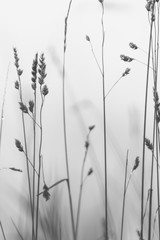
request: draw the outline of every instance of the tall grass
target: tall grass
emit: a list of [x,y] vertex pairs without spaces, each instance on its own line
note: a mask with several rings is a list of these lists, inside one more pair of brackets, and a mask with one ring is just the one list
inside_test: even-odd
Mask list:
[[[24,187],[28,189],[26,202],[29,206],[29,219],[31,223],[28,230],[29,240],[39,240],[43,239],[48,240],[52,239],[59,240],[80,240],[80,228],[82,207],[83,193],[86,180],[93,172],[92,166],[85,175],[86,162],[90,144],[90,134],[95,126],[91,125],[88,129],[86,138],[84,155],[80,172],[80,184],[78,198],[78,204],[74,206],[72,184],[72,180],[70,176],[71,166],[70,156],[68,154],[69,139],[67,130],[69,123],[66,117],[66,83],[67,40],[69,24],[69,19],[73,2],[74,1],[70,0],[68,6],[64,24],[63,49],[62,74],[62,112],[64,147],[64,152],[66,176],[55,182],[49,185],[46,183],[45,176],[44,165],[48,163],[43,160],[43,144],[46,140],[44,137],[44,124],[43,119],[46,96],[50,93],[45,82],[47,78],[47,66],[44,55],[36,53],[31,68],[31,90],[32,98],[26,103],[22,81],[23,75],[23,71],[20,67],[19,56],[16,48],[13,49],[15,66],[18,80],[15,83],[15,88],[18,92],[19,98],[19,108],[21,112],[21,119],[23,138],[22,140],[15,139],[15,144],[18,151],[24,155],[26,162],[26,169],[27,179]],[[139,181],[141,195],[139,211],[140,219],[140,224],[137,231],[137,237],[141,240],[154,240],[156,235],[160,238],[160,208],[159,175],[160,133],[159,129],[160,117],[160,106],[158,89],[159,85],[158,80],[159,52],[159,0],[148,0],[146,7],[148,14],[149,25],[150,29],[148,43],[147,64],[135,58],[129,57],[125,55],[120,55],[121,59],[129,64],[134,60],[147,66],[146,71],[145,93],[144,100],[143,133],[142,146],[142,157],[136,157],[133,167],[128,175],[129,163],[129,150],[127,150],[126,161],[124,169],[124,182],[120,182],[123,186],[122,199],[119,200],[121,207],[121,217],[119,221],[119,240],[126,240],[124,232],[127,228],[127,222],[125,219],[128,213],[127,202],[128,193],[133,174],[141,161],[141,178]],[[108,203],[109,199],[108,182],[109,177],[108,160],[107,152],[108,148],[107,138],[106,105],[109,95],[113,89],[120,81],[124,77],[130,73],[130,68],[127,68],[109,90],[106,86],[105,49],[105,34],[104,17],[105,11],[104,4],[105,0],[98,0],[101,6],[100,28],[101,32],[100,54],[101,60],[99,61],[95,53],[90,37],[86,34],[86,40],[89,42],[94,59],[101,75],[102,92],[100,94],[102,98],[101,117],[102,115],[103,156],[104,190],[103,194],[104,200],[104,211],[105,232],[101,239],[108,240],[114,238],[111,233],[109,218]],[[58,190],[62,190],[63,184],[67,184],[67,190],[69,206],[69,218],[72,223],[65,226],[70,227],[65,233],[65,228],[62,223],[63,219],[60,202],[63,194]],[[152,136],[148,138],[147,124],[149,117],[149,100],[151,70],[153,75],[153,89],[152,94],[154,109],[152,118],[153,122]],[[28,119],[31,123],[32,127],[32,136],[33,140],[31,154],[28,150],[29,146],[27,135],[27,127]],[[27,234],[21,231],[21,226],[17,226],[13,218],[12,223],[19,239],[28,239]],[[146,172],[146,146],[149,151],[148,157],[151,152],[151,158],[149,172],[149,178]],[[6,87],[5,89],[1,114],[0,139],[0,150],[3,122],[3,113],[5,101]],[[132,42],[128,45],[134,50],[142,50],[146,55],[146,51],[140,48]],[[1,220],[0,223],[1,232],[4,240],[8,240],[7,239]],[[18,172],[23,172],[20,168],[0,168],[0,170],[5,169],[9,169]],[[42,196],[46,201],[50,201],[50,206],[43,205],[41,200]],[[146,200],[146,184],[148,188],[148,194]],[[54,193],[58,200],[53,197]],[[57,196],[55,188],[58,191]],[[156,217],[158,214],[158,222]],[[155,201],[157,205],[155,208]],[[154,182],[156,177],[156,183]]]

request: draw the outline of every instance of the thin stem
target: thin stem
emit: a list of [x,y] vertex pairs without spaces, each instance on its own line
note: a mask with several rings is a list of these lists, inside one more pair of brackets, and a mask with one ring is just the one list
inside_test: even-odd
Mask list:
[[32,168],[37,175],[38,177],[38,172],[37,171],[34,167],[34,166],[31,161],[28,157],[25,151],[23,151],[29,164],[30,164]]
[[[49,190],[54,187],[65,181],[69,181],[68,180],[67,178],[63,179],[62,179],[57,182],[49,187],[48,186],[48,190]],[[39,195],[40,195],[44,193],[44,191],[43,191],[38,194]]]
[[87,136],[85,148],[85,151],[82,165],[81,172],[80,185],[80,189],[78,201],[78,207],[77,211],[76,226],[75,230],[76,236],[76,240],[78,239],[78,230],[79,226],[80,212],[81,207],[82,193],[84,182],[84,169],[86,161],[88,151],[89,145],[89,138],[90,130]]
[[[159,160],[160,144],[160,134],[158,126],[156,126],[156,147],[157,163],[157,169],[156,167],[157,171],[157,202],[158,208],[157,206],[158,212],[158,222],[159,238],[160,236],[160,187],[159,180],[160,182],[159,173]],[[157,125],[159,124],[157,123],[156,123]]]
[[36,240],[38,240],[38,232],[39,216],[39,194],[40,186],[41,170],[42,154],[41,155],[42,147],[42,142],[43,138],[42,140],[43,135],[42,122],[42,113],[44,102],[44,97],[43,97],[41,85],[40,86],[41,100],[40,115],[40,136],[39,151],[39,163],[38,176],[37,191],[37,202],[36,217]]
[[105,96],[105,98],[106,98],[115,86],[122,78],[122,75],[113,85],[110,89]]
[[[150,187],[149,202],[149,212],[148,221],[149,219],[148,224],[148,240],[151,240],[151,231],[152,215],[152,200],[153,184],[153,173],[154,159],[154,155],[152,152],[152,157],[151,170],[151,174]],[[154,131],[153,137],[154,139],[155,130],[156,129],[154,129]],[[155,124],[154,122],[154,127],[155,128]]]
[[[160,190],[159,181],[159,161],[158,146],[158,142],[160,145],[159,136],[159,130],[157,120],[156,123],[156,148],[157,164],[157,169],[156,167],[157,171],[157,201],[158,209],[157,207],[158,211],[158,235],[160,240],[160,207],[159,209],[160,203],[160,192],[159,188]],[[160,27],[159,23],[160,19],[160,15],[159,8],[160,4],[158,1],[157,4],[157,61],[156,59],[157,65],[157,74],[158,72],[159,60],[158,55],[159,57],[159,41]],[[159,148],[160,150],[160,146],[159,144]]]
[[8,66],[7,73],[5,83],[4,91],[3,95],[3,99],[1,111],[1,116],[0,131],[0,150],[1,152],[2,137],[3,124],[4,118],[4,110],[6,95],[7,89],[8,77],[10,65],[10,62]]
[[69,198],[70,209],[71,217],[72,230],[73,238],[75,240],[75,232],[74,219],[73,208],[71,192],[70,181],[69,167],[68,156],[67,138],[66,120],[66,115],[65,98],[65,80],[66,76],[65,72],[66,62],[66,58],[67,40],[67,36],[68,24],[68,20],[71,8],[72,2],[72,0],[70,0],[68,9],[67,14],[65,20],[64,38],[64,42],[63,59],[63,65],[62,82],[62,91],[63,109],[63,120],[64,138],[65,156],[66,165],[67,177],[67,182]]
[[24,239],[21,234],[19,230],[14,222],[12,218],[11,217],[12,224],[13,222],[14,227],[16,230],[21,240],[25,240]]
[[144,186],[145,168],[145,145],[146,131],[147,113],[148,96],[148,92],[149,74],[149,70],[151,50],[152,38],[153,20],[152,22],[151,20],[150,31],[149,45],[148,54],[147,72],[146,81],[145,99],[144,116],[144,121],[143,138],[143,146],[142,163],[142,176],[141,197],[141,239],[143,239],[143,232],[144,220],[143,216],[144,208]]
[[123,204],[122,211],[121,226],[121,240],[123,239],[123,233],[124,219],[125,207],[126,193],[127,176],[128,162],[128,152],[130,151],[127,150],[126,162],[125,171],[124,187],[123,198]]
[[[26,163],[27,173],[28,187],[29,191],[30,207],[31,211],[32,223],[32,225],[34,220],[33,217],[33,210],[34,212],[33,207],[32,199],[31,188],[30,172],[29,169],[28,152],[27,143],[26,132],[26,128],[25,124],[24,115],[23,110],[21,115],[22,117],[22,123],[23,133],[25,148]],[[22,93],[21,79],[18,73],[18,69],[17,68],[17,72],[19,83],[19,93],[20,101],[23,102]]]
[[107,147],[106,130],[106,112],[105,95],[105,76],[104,59],[104,47],[105,39],[104,22],[104,7],[103,2],[101,3],[102,9],[101,23],[102,29],[102,41],[101,48],[102,66],[102,74],[103,96],[103,128],[104,148],[104,166],[105,184],[105,217],[106,233],[106,237],[105,235],[106,240],[108,240],[108,204],[107,199],[108,195],[107,178]]
[[2,233],[4,240],[6,240],[6,238],[2,224],[1,220],[0,222],[0,225]]
[[[36,89],[35,87],[34,94],[34,105],[33,120],[33,174],[32,172],[33,176],[33,209],[35,209],[35,173],[34,168],[35,170],[36,156],[36,109],[37,105],[36,107],[37,103],[36,105],[37,99],[36,93]],[[33,220],[32,233],[32,239],[34,240],[35,238],[35,221],[34,221]],[[35,215],[35,211],[33,211],[33,219],[35,220]]]
[[101,68],[95,53],[93,47],[92,42],[91,44],[91,40],[89,40],[89,41],[91,48],[92,53],[98,67],[101,74],[102,76],[103,74]]
[[[149,65],[139,60],[134,58],[134,60],[148,67],[148,66]],[[149,67],[150,69],[154,70],[150,65]]]
[[36,121],[35,117],[34,116],[32,117],[33,116],[29,113],[28,112],[29,117],[33,120],[34,124],[38,126],[40,129],[41,127],[40,126]]

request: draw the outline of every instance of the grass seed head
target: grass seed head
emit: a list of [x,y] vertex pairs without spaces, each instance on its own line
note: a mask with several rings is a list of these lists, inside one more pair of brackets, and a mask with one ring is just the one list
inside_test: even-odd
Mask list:
[[104,1],[105,0],[97,0],[102,4]]
[[17,50],[16,48],[13,48],[14,55],[15,63],[16,68],[19,69],[19,60]]
[[125,55],[120,55],[121,60],[125,61],[126,62],[130,62],[134,60],[135,59]]
[[90,38],[87,34],[86,36],[86,40],[90,42]]
[[27,113],[28,115],[28,109],[25,104],[24,104],[21,102],[19,102],[20,108],[21,109],[23,113]]
[[89,147],[89,141],[85,141],[85,148],[88,149]]
[[44,80],[46,77],[47,76],[46,71],[46,67],[44,54],[41,54],[40,58],[39,59],[39,67],[38,71],[39,75],[40,75],[38,79],[39,79],[39,83],[40,85],[44,84]]
[[31,86],[34,91],[36,90],[36,83],[32,83]]
[[42,89],[42,93],[45,97],[49,92],[47,85],[44,85]]
[[19,89],[19,82],[17,81],[15,81],[15,87],[18,91]]
[[29,109],[31,113],[33,113],[34,105],[34,104],[33,100],[30,100],[29,103]]
[[135,50],[139,49],[138,48],[137,45],[131,42],[129,44],[130,48],[131,48]]
[[37,74],[38,60],[38,54],[36,54],[35,57],[34,61],[33,59],[32,68],[32,73],[31,71],[32,75],[32,78],[31,79],[33,83],[35,83],[37,78]]
[[139,156],[137,156],[135,160],[134,166],[133,167],[132,172],[136,170],[138,168],[140,161],[139,160]]
[[93,169],[91,168],[90,168],[87,174],[87,176],[89,176],[93,173]]
[[155,2],[155,0],[148,0],[146,5],[145,6],[146,10],[149,12],[153,11],[154,6]]
[[89,131],[92,131],[95,127],[95,125],[91,125],[90,127],[89,125]]
[[49,189],[46,184],[44,184],[43,189],[44,189],[43,194],[43,196],[47,202],[50,198],[50,196]]
[[17,148],[20,152],[23,152],[23,147],[20,141],[16,139],[15,140],[15,144]]
[[130,68],[126,68],[125,72],[122,74],[122,77],[124,77],[129,74],[131,69]]
[[153,145],[149,139],[147,138],[145,138],[145,143],[147,147],[149,150],[153,151]]

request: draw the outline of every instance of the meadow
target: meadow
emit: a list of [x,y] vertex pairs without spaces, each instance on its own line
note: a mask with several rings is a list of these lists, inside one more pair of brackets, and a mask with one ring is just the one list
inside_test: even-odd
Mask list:
[[[28,240],[125,240],[129,239],[152,240],[160,239],[160,196],[159,176],[160,134],[159,130],[160,114],[159,89],[159,0],[149,0],[136,4],[125,1],[119,2],[106,0],[82,1],[71,0],[66,2],[63,7],[61,3],[54,4],[49,0],[45,3],[32,2],[28,5],[17,0],[8,11],[13,22],[6,22],[1,30],[3,43],[1,47],[2,56],[0,60],[2,67],[0,75],[2,80],[0,94],[0,187],[1,191],[0,200],[0,239],[5,240],[15,239]],[[4,3],[4,10],[8,9]],[[0,15],[6,17],[5,12]],[[12,30],[8,31],[9,24]]]

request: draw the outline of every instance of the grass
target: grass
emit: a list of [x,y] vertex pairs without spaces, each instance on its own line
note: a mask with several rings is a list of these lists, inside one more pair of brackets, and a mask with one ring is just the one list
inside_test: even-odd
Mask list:
[[[66,94],[67,78],[66,76],[68,56],[68,30],[70,26],[70,18],[74,1],[70,0],[64,22],[63,50],[62,73],[62,122],[64,146],[61,146],[64,152],[64,167],[65,171],[64,176],[55,181],[54,175],[48,185],[45,168],[48,163],[45,157],[44,145],[48,141],[45,134],[45,108],[47,108],[46,99],[48,94],[52,94],[46,84],[47,80],[47,65],[45,55],[36,53],[32,63],[31,72],[30,91],[32,98],[27,103],[24,97],[23,78],[23,71],[20,66],[20,61],[18,52],[16,48],[13,49],[16,74],[17,80],[14,85],[19,97],[19,110],[21,113],[21,130],[23,138],[19,140],[15,135],[15,146],[21,155],[25,157],[26,165],[25,169],[10,167],[2,167],[0,170],[11,170],[18,174],[23,172],[27,176],[24,183],[24,188],[27,189],[27,193],[23,200],[27,208],[27,232],[23,231],[22,225],[18,225],[12,216],[11,220],[17,239],[41,240],[42,239],[48,240],[52,239],[59,240],[78,240],[82,239],[81,227],[83,222],[87,203],[87,199],[83,197],[91,193],[89,186],[95,182],[90,177],[92,173],[96,180],[96,170],[89,160],[89,151],[92,151],[92,136],[94,141],[97,125],[89,125],[86,130],[85,150],[80,169],[80,176],[76,174],[76,181],[81,182],[77,191],[77,202],[72,188],[74,181],[72,173],[73,169],[69,153],[72,151],[68,131],[70,124],[67,118],[67,101]],[[101,87],[102,91],[99,94],[101,98],[101,137],[103,156],[100,160],[102,164],[103,180],[104,185],[103,194],[103,214],[104,224],[101,228],[101,235],[99,239],[109,240],[114,239],[127,240],[128,236],[125,233],[128,226],[127,220],[129,215],[129,195],[133,189],[132,181],[135,172],[141,167],[141,178],[138,179],[139,191],[141,192],[140,202],[137,203],[139,223],[137,221],[137,239],[142,240],[153,240],[160,239],[160,208],[159,175],[160,135],[159,127],[160,119],[159,87],[158,78],[159,54],[159,1],[147,1],[146,8],[148,12],[148,16],[150,31],[148,42],[148,53],[144,50],[132,42],[129,43],[130,48],[135,51],[141,50],[147,58],[147,63],[144,63],[137,58],[133,58],[123,54],[120,55],[120,59],[126,63],[131,65],[133,61],[146,65],[146,79],[144,99],[143,134],[141,149],[142,149],[142,156],[135,158],[134,165],[129,156],[129,150],[127,150],[126,159],[122,173],[124,179],[120,183],[123,188],[121,198],[119,199],[121,216],[118,221],[119,222],[117,238],[111,233],[111,222],[109,205],[111,200],[112,183],[110,180],[110,167],[113,161],[108,156],[108,151],[109,145],[107,140],[108,134],[108,127],[107,123],[108,113],[106,104],[114,89],[117,84],[121,85],[121,79],[129,75],[131,68],[128,67],[113,84],[111,88],[108,88],[108,83],[107,70],[105,66],[105,44],[107,44],[104,21],[105,15],[105,1],[101,0],[97,0],[97,4],[100,4],[101,10],[101,15],[99,20],[101,38],[99,55],[96,54],[90,36],[86,34],[86,39],[90,46],[92,56],[100,73]],[[1,115],[0,138],[0,151],[2,147],[2,136],[4,112],[7,88],[5,84]],[[150,133],[147,128],[150,117],[148,109],[149,107],[149,93],[152,93],[152,106],[153,114],[152,119],[153,127]],[[0,227],[1,234],[4,240],[9,240],[8,235],[6,232],[6,227],[0,219]],[[32,127],[31,133],[33,141],[30,143],[27,136],[27,131],[28,121]],[[149,167],[149,171],[146,170],[146,166],[147,158],[150,158]],[[67,197],[64,204],[62,200],[67,189]],[[153,89],[149,88],[153,77]],[[93,135],[89,135],[94,128]],[[133,166],[129,174],[130,165]]]

